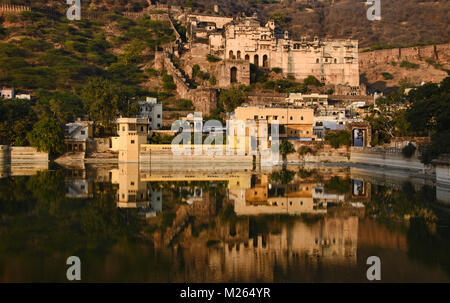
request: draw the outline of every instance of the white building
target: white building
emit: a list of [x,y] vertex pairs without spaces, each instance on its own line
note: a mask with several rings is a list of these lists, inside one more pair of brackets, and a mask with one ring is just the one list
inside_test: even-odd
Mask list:
[[139,118],[148,118],[150,123],[149,130],[157,130],[162,128],[163,122],[163,108],[161,103],[155,98],[147,97],[145,101],[138,101],[140,109],[140,113],[138,115]]
[[1,97],[4,99],[14,99],[15,97],[15,92],[14,88],[7,88],[3,87],[1,91]]
[[87,142],[89,138],[93,138],[94,134],[94,122],[90,121],[81,121],[80,119],[74,122],[66,124],[65,129],[65,136],[66,152],[85,152],[87,148]]

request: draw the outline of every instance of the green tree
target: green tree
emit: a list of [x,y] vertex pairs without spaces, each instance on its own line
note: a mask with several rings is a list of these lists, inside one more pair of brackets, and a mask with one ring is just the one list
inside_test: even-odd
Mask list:
[[222,104],[227,112],[232,112],[239,106],[247,100],[248,96],[247,92],[241,87],[237,88],[233,88],[226,90],[221,91],[219,99],[220,104]]
[[351,136],[350,132],[346,131],[330,131],[326,134],[325,139],[332,147],[336,149],[338,148],[342,145],[346,146],[350,146],[351,144]]
[[118,85],[108,80],[101,78],[91,78],[87,84],[81,89],[81,95],[86,112],[89,114],[90,118],[101,122],[106,127],[110,127],[121,110],[127,109],[128,103],[125,96]]
[[38,151],[48,152],[52,155],[60,154],[63,150],[64,144],[64,131],[59,122],[55,119],[45,118],[34,125],[32,131],[28,133],[27,137],[30,144],[38,149]]

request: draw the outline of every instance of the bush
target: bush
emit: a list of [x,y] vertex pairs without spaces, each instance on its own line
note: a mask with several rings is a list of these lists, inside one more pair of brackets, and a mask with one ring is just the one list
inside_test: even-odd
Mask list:
[[206,57],[208,62],[213,63],[221,61],[221,59],[211,54],[208,54]]
[[418,69],[419,67],[419,65],[408,61],[405,61],[405,60],[400,63],[400,67],[406,68],[409,69]]
[[298,153],[300,156],[304,156],[308,154],[313,154],[313,151],[311,147],[307,146],[301,146],[298,151]]
[[342,145],[346,146],[350,146],[351,144],[351,136],[350,132],[346,131],[331,131],[326,134],[325,139],[332,147],[336,149],[340,147]]
[[415,153],[416,149],[417,149],[415,145],[411,143],[410,143],[402,149],[402,154],[407,158],[411,158]]
[[272,72],[276,73],[277,74],[281,74],[282,73],[282,69],[277,67],[273,67],[275,68],[272,68]]
[[392,80],[393,78],[392,74],[391,74],[387,72],[383,72],[382,75],[385,80]]
[[321,82],[316,78],[313,76],[312,75],[308,76],[308,77],[304,79],[304,84],[307,85],[317,86],[321,86]]

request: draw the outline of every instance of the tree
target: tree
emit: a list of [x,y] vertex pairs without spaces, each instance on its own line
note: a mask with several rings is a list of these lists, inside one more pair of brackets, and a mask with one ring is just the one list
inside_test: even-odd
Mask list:
[[234,88],[226,90],[221,91],[219,99],[219,102],[224,106],[226,111],[228,112],[232,112],[239,106],[246,101],[248,96],[244,89],[240,87],[241,88]]
[[411,107],[406,111],[406,120],[410,123],[409,127],[410,131],[416,135],[429,136],[431,140],[431,144],[419,146],[420,156],[422,162],[427,164],[440,155],[446,153],[450,153],[450,76],[442,81],[440,85],[432,84],[426,84],[410,92]]
[[32,131],[28,133],[27,138],[31,145],[35,147],[40,151],[47,152],[53,155],[59,154],[63,151],[64,143],[64,131],[59,122],[55,119],[49,118],[45,118],[34,125]]
[[128,103],[125,96],[119,86],[108,80],[101,78],[91,78],[87,84],[82,88],[81,93],[84,107],[91,119],[101,122],[105,127],[109,127],[120,112],[128,108]]
[[336,149],[340,147],[342,145],[346,146],[350,146],[351,144],[351,136],[350,132],[346,131],[331,131],[326,134],[325,139],[332,147]]

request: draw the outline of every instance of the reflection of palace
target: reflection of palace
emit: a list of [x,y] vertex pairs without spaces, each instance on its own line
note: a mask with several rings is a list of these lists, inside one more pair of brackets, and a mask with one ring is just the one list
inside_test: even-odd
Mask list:
[[269,182],[270,175],[251,175],[251,188],[246,188],[230,189],[230,197],[235,203],[235,211],[237,215],[283,214],[290,214],[292,215],[305,213],[313,214],[326,213],[328,203],[339,203],[344,201],[344,195],[331,194],[325,192],[324,187],[320,184],[302,180],[297,178],[292,182],[286,185],[281,185]]

